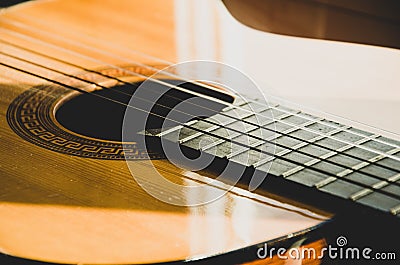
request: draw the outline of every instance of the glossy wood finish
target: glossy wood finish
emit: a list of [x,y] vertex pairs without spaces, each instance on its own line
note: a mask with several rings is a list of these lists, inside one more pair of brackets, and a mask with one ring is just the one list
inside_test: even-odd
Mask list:
[[[44,261],[71,263],[145,263],[181,260],[211,256],[259,243],[315,226],[326,218],[320,215],[289,204],[281,198],[272,198],[256,196],[246,191],[234,189],[220,199],[205,205],[194,207],[182,207],[166,204],[152,197],[141,189],[130,174],[125,161],[91,159],[57,153],[37,146],[22,139],[11,130],[6,121],[6,110],[15,97],[34,86],[50,82],[0,66],[0,135],[1,139],[0,152],[0,251],[7,254]],[[0,19],[0,39],[30,49],[91,69],[113,65],[127,65],[128,61],[151,64],[160,62],[129,51],[130,49],[172,62],[179,61],[179,49],[177,32],[176,11],[173,1],[82,1],[38,1],[17,6],[4,11]],[[148,161],[133,161],[135,169],[134,174],[152,181],[154,177],[151,169],[155,167],[166,177],[184,185],[204,182],[208,177],[179,169],[164,160]],[[83,71],[0,42],[1,52],[21,57],[71,74]],[[54,79],[63,80],[59,74],[1,55],[0,62]],[[206,185],[201,193],[186,194],[187,201],[207,196],[219,188]],[[74,43],[86,45],[91,48],[77,47]],[[98,49],[109,53],[103,54],[92,49]],[[160,186],[159,191],[169,193]]]

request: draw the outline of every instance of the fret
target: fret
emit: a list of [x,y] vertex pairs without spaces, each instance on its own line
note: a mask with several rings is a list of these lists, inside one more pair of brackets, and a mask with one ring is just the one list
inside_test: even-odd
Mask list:
[[[372,153],[379,154],[383,156],[391,158],[395,160],[400,161],[400,158],[386,153],[381,151],[370,148],[367,146],[362,146],[358,141],[352,142],[342,139],[338,137],[334,137],[332,136],[331,138],[338,141],[346,144],[349,148],[346,149],[348,149],[352,147],[355,147],[363,150],[368,151]],[[303,129],[309,132],[313,133],[323,136],[326,134],[307,128],[305,128]],[[361,143],[375,139],[378,136],[372,137],[368,136],[361,139],[363,139],[365,140]],[[296,126],[298,125],[293,125]]]
[[399,157],[397,153],[400,149],[400,148],[393,148],[390,146],[386,146],[381,144],[374,141],[369,141],[362,145],[364,146],[368,146],[387,154],[388,155],[382,154],[378,154],[360,149],[356,148],[353,148],[345,152],[345,153],[355,157],[358,157],[366,162],[370,162],[368,163],[371,164],[381,165],[379,168],[383,170],[383,168],[397,168],[400,162],[387,156],[394,156]]
[[[229,105],[231,106],[228,106],[222,109],[222,112],[227,112],[234,109],[236,107],[233,105]],[[245,102],[241,102],[236,105],[238,106],[243,106],[241,105],[245,104]]]
[[[294,151],[309,144],[310,143],[304,142],[303,142],[291,147],[295,150],[287,149],[285,149],[275,154],[276,157],[279,157]],[[295,127],[290,128],[282,133],[284,134],[288,134],[307,126],[308,126],[319,121],[320,120],[315,120],[314,122],[310,121],[306,122],[298,127],[294,128]],[[261,166],[266,163],[270,162],[270,161],[275,158],[268,158],[264,160],[262,160],[252,165],[257,168]],[[311,143],[317,141],[323,138],[322,136],[317,136],[308,141]],[[337,132],[333,131],[332,130],[332,134],[337,133],[339,130]]]
[[[333,177],[328,177],[323,174],[315,172],[311,169],[307,169],[306,166],[312,166],[317,163],[321,161],[321,159],[326,159],[332,157],[332,159],[339,155],[338,153],[345,150],[354,147],[351,145],[346,146],[342,146],[334,151],[329,152],[320,154],[320,159],[314,159],[305,163],[305,166],[301,166],[291,167],[286,173],[286,178],[293,181],[309,186],[314,186],[320,189],[326,185],[337,179]],[[344,193],[353,193],[358,190],[359,190],[359,186],[349,183],[344,184],[349,184],[342,189]],[[361,144],[369,139],[367,139],[361,139],[357,142]],[[324,168],[320,168],[318,169],[327,170]],[[333,192],[328,189],[327,192]]]
[[[298,164],[292,163],[284,160],[277,158],[279,159],[273,159],[271,158],[262,162],[266,162],[256,168],[265,171],[277,176],[282,176],[282,173],[286,172],[298,167]],[[292,176],[291,181],[299,182],[303,185],[309,186],[313,185],[317,181],[326,178],[326,175],[320,173],[312,170],[307,169],[303,169],[305,176],[300,178],[293,177],[298,175],[297,174]],[[282,149],[282,151],[276,153],[276,156],[280,155],[281,158],[286,154],[293,154],[293,158],[290,158],[290,156],[286,155],[286,158],[296,161],[298,163],[304,163],[297,160],[302,157],[305,156],[305,161],[309,160],[309,157],[304,155],[292,152],[288,152],[288,150]],[[330,134],[334,134],[340,132],[343,128],[339,128],[341,129],[331,130],[326,137],[329,137]],[[324,138],[318,135],[313,138],[309,140],[310,142],[317,141],[322,138]],[[299,144],[297,148],[304,145],[303,144]]]
[[381,136],[379,139],[383,142],[393,147],[400,147],[400,143],[399,140],[397,140],[385,137],[386,136]]
[[390,212],[394,215],[398,215],[400,212],[400,204],[390,209]]
[[[206,151],[219,145],[224,143],[225,142],[227,141],[224,139],[219,139],[217,140],[212,143],[200,148],[201,151]],[[234,139],[235,136],[237,136],[235,137],[242,135],[238,133],[237,132],[234,137],[233,135],[230,139]]]
[[385,212],[389,212],[392,210],[391,209],[395,208],[400,204],[400,200],[392,197],[387,196],[387,195],[376,192],[373,192],[357,200],[357,202],[367,206],[375,208]]
[[[223,109],[223,114],[217,114],[211,117],[211,121],[215,123],[218,121],[221,123],[217,125],[209,123],[207,119],[203,120],[198,120],[193,127],[202,130],[189,133],[191,129],[187,128],[181,131],[181,137],[178,143],[183,144],[195,140],[200,140],[201,136],[207,135],[207,139],[214,138],[212,143],[209,144],[198,149],[204,150],[212,148],[220,143],[224,143],[225,141],[215,137],[211,137],[206,133],[221,134],[225,136],[226,132],[219,133],[218,130],[224,129],[225,131],[230,129],[226,126],[232,125],[236,123],[240,123],[242,120],[247,119],[258,114],[259,113],[245,111],[241,112],[242,116],[238,117],[240,111],[233,106],[229,106]],[[263,112],[267,111],[271,108],[269,106],[261,108],[254,108],[250,103],[242,101],[239,102],[239,106],[246,107],[246,106],[256,111]],[[241,133],[234,132],[228,137],[226,136],[227,140],[229,138],[236,137],[241,135]],[[252,127],[251,130],[257,128],[256,126],[245,124],[249,127]],[[193,145],[193,142],[190,143]]]
[[[358,130],[359,131],[363,133],[356,132],[348,129],[344,131],[360,137],[365,138],[369,138],[369,140],[373,140],[382,144],[390,146],[395,148],[400,147],[398,141],[394,141],[390,139],[384,137],[380,137],[380,139],[374,139],[364,135],[364,131]],[[337,125],[331,125],[333,124],[329,121],[322,121],[321,124],[325,125],[332,128],[337,128],[341,125],[337,123],[335,124]],[[288,112],[290,110],[284,109],[280,109],[278,104],[278,106],[274,107],[271,108],[273,109],[277,109],[280,111],[284,112]],[[304,115],[303,116],[303,112],[301,112],[295,115],[297,115],[303,117],[307,119],[311,119],[313,118],[309,118]],[[372,152],[376,152],[377,151],[370,148],[365,148],[364,150]],[[347,144],[351,144],[351,142],[343,141],[343,143]],[[398,161],[400,161],[392,156],[388,156]],[[335,138],[333,139],[337,140],[342,141],[340,140]],[[259,104],[261,103],[256,102]],[[317,133],[319,132],[314,132]],[[355,146],[358,147],[360,146]]]
[[385,153],[390,154],[392,154],[393,150],[399,149],[400,148],[399,146],[395,147],[394,147],[390,145],[381,143],[376,140],[383,138],[380,135],[380,137],[370,141],[365,144],[364,145],[364,146],[368,146],[369,148],[373,148],[374,150],[378,150]]
[[[338,173],[338,176],[342,177],[351,173],[355,171],[363,168],[385,158],[383,155],[378,155],[376,156],[371,158],[366,161],[361,162],[352,167],[352,170],[348,169],[344,170],[343,171]],[[395,148],[390,150],[386,153],[393,155],[391,154],[395,154],[400,151],[400,148]]]
[[321,188],[320,190],[331,194],[337,196],[362,204],[388,212],[390,209],[400,203],[400,200],[396,197],[394,197],[377,191],[384,190],[395,195],[399,195],[399,186],[393,185],[393,181],[398,180],[400,176],[396,175],[391,178],[390,183],[387,183],[390,181],[381,181],[376,183],[376,179],[374,185],[368,184],[372,188],[363,188],[358,185],[351,183],[344,181],[346,180],[339,179],[329,185]]
[[[320,182],[315,185],[318,189],[329,184],[336,180],[338,176],[340,178],[341,178],[345,177],[354,172],[382,159],[385,157],[382,155],[378,155],[372,158],[371,158],[366,161],[361,162],[351,167],[351,169],[346,169],[336,174],[337,177],[333,177],[334,176],[327,178],[327,179]],[[391,150],[386,153],[393,154],[397,153],[400,149],[400,148],[395,148]],[[376,138],[380,135],[375,135]],[[363,140],[367,139],[368,142],[370,140],[366,138]]]
[[[264,140],[259,140],[250,145],[251,148],[260,146],[260,145],[264,144],[269,141],[271,141],[284,136],[294,131],[299,130],[299,128],[295,128],[293,127],[277,134],[279,135],[275,134],[273,136],[269,137]],[[232,158],[241,154],[251,149],[249,148],[241,148],[241,149],[228,155],[227,158]],[[313,121],[308,121],[301,125],[299,126],[301,127],[305,127],[319,121],[320,119]],[[285,117],[284,118],[290,117],[292,115]],[[254,163],[253,166],[255,166]]]
[[[372,188],[376,189],[380,189],[385,187],[389,185],[391,181],[392,182],[398,182],[396,181],[400,180],[400,173],[395,175],[390,178],[388,178],[388,181],[381,181],[373,185]],[[351,200],[355,201],[373,192],[373,190],[371,189],[366,188],[364,189],[359,191],[351,195],[350,198]]]
[[[257,131],[262,127],[273,123],[275,121],[271,119],[266,123],[262,124],[258,126],[249,125],[253,128],[248,129],[244,132],[234,132],[224,137],[227,139],[217,139],[211,143],[202,147],[197,149],[203,151],[207,151],[213,147],[217,147],[217,156],[224,156],[231,160],[233,157],[229,155],[231,154],[243,153],[243,148],[239,145],[235,144],[231,144],[231,140],[245,144],[250,141],[249,146],[257,146],[261,144],[265,144],[267,140],[272,140],[276,138],[277,134],[273,132],[272,136],[266,138],[266,140],[259,141],[255,138],[247,134]],[[247,147],[246,149],[248,157],[245,159],[237,161],[239,163],[253,159],[253,160],[258,161],[263,153],[258,151],[250,150]],[[184,138],[189,137],[190,141],[184,141],[186,146],[193,147],[197,146],[194,140],[199,141],[202,139],[195,139],[198,137],[191,137],[189,135]],[[283,119],[291,116],[294,113],[282,113],[284,114],[276,118]],[[217,128],[223,130],[224,129],[229,130],[229,127],[233,128],[234,128],[235,123],[232,123],[228,128]],[[297,129],[296,128],[291,128],[286,132],[290,132]],[[269,108],[265,108],[261,110],[261,113],[265,111],[269,110]],[[203,130],[206,131],[212,131],[210,128]],[[256,115],[251,115],[251,118],[256,118]],[[255,139],[252,144],[250,139]],[[214,131],[212,132],[218,134],[218,131]],[[313,121],[313,122],[317,122],[319,120]],[[273,142],[271,146],[273,149]],[[242,121],[238,121],[239,124]],[[311,122],[307,122],[307,124],[311,123]],[[207,135],[207,138],[211,137]],[[271,134],[268,130],[267,132]],[[237,156],[234,160],[238,158]]]
[[[241,154],[242,154],[247,151],[251,150],[251,148],[254,148],[259,146],[266,142],[264,141],[259,140],[249,145],[250,148],[241,148],[236,151],[232,152],[226,156],[228,160],[235,157]],[[265,139],[268,140],[273,138]]]
[[[223,127],[230,125],[238,121],[234,119],[233,119],[228,122],[218,125],[214,125],[204,130],[206,132],[212,132]],[[179,140],[180,145],[181,144],[201,136],[205,134],[202,132],[198,132]],[[255,114],[253,113],[248,113],[243,116],[239,118],[241,119],[245,119]],[[266,110],[269,108],[265,109]]]
[[255,100],[244,100],[243,98],[237,97],[232,104],[225,107],[222,111],[223,112],[227,112],[232,110],[236,112],[236,113],[241,112],[245,113],[245,114],[249,113],[250,110],[253,114],[258,112],[258,111],[266,108],[267,109],[277,108],[280,104],[269,104],[261,103]]
[[[380,155],[377,156],[371,159],[371,161],[372,163],[377,162],[385,158],[384,156]],[[392,155],[397,153],[400,152],[400,148],[395,148],[393,149],[388,151],[387,153],[392,154]]]
[[[214,142],[200,148],[201,151],[208,151],[210,149],[220,145],[226,142],[226,140],[224,139],[219,139],[215,141]],[[239,136],[242,134],[238,133],[233,134],[235,135],[230,135],[232,136],[228,139],[230,140],[234,139],[234,138]]]
[[[205,151],[224,143],[226,140],[220,139],[216,141],[215,142],[201,148],[202,151]],[[235,138],[243,135],[244,134],[240,133],[234,132],[231,137],[228,139],[227,140],[231,140],[235,139]],[[281,116],[277,117],[277,119],[283,119],[291,115],[292,114],[284,114]],[[275,121],[271,120],[266,123],[259,126],[264,126],[270,124],[274,122]],[[259,129],[258,127],[257,127],[253,129],[245,132],[246,133],[250,133],[252,130]]]
[[[398,214],[400,203],[398,196],[400,192],[399,184],[400,176],[397,160],[390,157],[397,157],[400,147],[396,145],[396,141],[391,142],[396,148],[386,145],[386,140],[381,136],[329,121],[300,112],[277,111],[273,112],[280,115],[273,119],[267,117],[257,126],[258,118],[264,118],[265,114],[270,108],[260,109],[261,113],[250,113],[243,110],[227,107],[223,112],[232,117],[223,118],[218,114],[207,119],[194,121],[190,128],[181,128],[179,143],[196,150],[200,150],[215,156],[235,162],[245,167],[252,166],[259,171],[273,175],[311,187],[315,187],[321,192],[326,193],[372,207]],[[175,133],[178,128],[172,128],[161,133],[164,137],[169,133]],[[244,108],[249,108],[252,104],[244,104]],[[218,120],[221,125],[210,124]],[[373,141],[377,138],[381,139],[383,143]],[[173,136],[165,137],[174,141]],[[378,162],[389,166],[379,166]],[[325,126],[330,123],[335,126]],[[278,145],[273,144],[275,139]]]
[[[375,164],[380,167],[380,166],[384,166],[388,168],[392,168],[397,169],[399,168],[399,162],[391,159],[389,158],[384,158],[384,159],[377,161]],[[398,153],[394,155],[400,156],[400,153]]]
[[[350,199],[354,201],[355,201],[363,197],[364,197],[373,192],[373,190],[371,189],[366,189],[368,188],[361,190],[351,195],[350,194]],[[373,187],[376,188],[378,187]]]
[[[320,156],[318,157],[320,158],[315,158],[305,163],[304,162],[304,166],[297,166],[294,168],[290,170],[283,173],[282,172],[282,176],[286,178],[302,170],[307,167],[309,167],[323,160],[331,157],[335,155],[348,149],[354,147],[351,145],[346,145],[346,146],[339,148],[334,151],[331,151]],[[345,127],[337,130],[333,130],[331,135],[337,134],[338,133],[349,127]],[[369,140],[365,138],[366,139],[360,139],[355,143],[359,144]],[[321,183],[326,180],[325,178]],[[318,185],[318,184],[319,183],[315,184]]]
[[170,128],[166,130],[162,131],[156,135],[154,136],[158,137],[162,137],[166,135],[171,134],[171,133],[179,130],[183,128],[186,126],[190,126],[196,123],[197,121],[195,120],[193,120],[185,124],[185,126],[184,125],[180,125]]

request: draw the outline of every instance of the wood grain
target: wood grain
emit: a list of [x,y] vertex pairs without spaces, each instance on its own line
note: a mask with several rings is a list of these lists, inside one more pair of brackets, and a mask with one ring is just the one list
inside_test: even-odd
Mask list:
[[[114,263],[144,263],[183,260],[225,253],[312,227],[326,218],[278,200],[265,197],[258,197],[246,191],[233,189],[220,199],[207,204],[194,207],[180,207],[161,202],[145,192],[136,182],[124,161],[91,159],[67,155],[45,149],[28,142],[16,135],[7,124],[6,112],[15,97],[27,90],[43,84],[54,85],[41,79],[0,66],[0,176],[0,251],[15,256],[43,261],[67,263]],[[0,19],[0,39],[4,41],[90,69],[115,65],[126,65],[128,60],[137,63],[152,64],[151,58],[127,50],[131,49],[163,60],[177,62],[177,54],[174,10],[173,1],[97,1],[58,1],[36,1],[11,8],[2,13]],[[174,196],[176,191],[167,190],[157,185],[154,168],[165,177],[183,185],[191,185],[207,181],[207,176],[179,169],[165,160],[145,161],[133,161],[134,176],[145,178],[161,192]],[[83,70],[0,42],[0,51],[20,57],[74,75]],[[1,54],[0,62],[55,80],[66,80],[61,75]],[[185,194],[183,198],[189,202],[212,194],[220,188],[206,185],[200,193]],[[97,49],[108,53],[99,53]]]

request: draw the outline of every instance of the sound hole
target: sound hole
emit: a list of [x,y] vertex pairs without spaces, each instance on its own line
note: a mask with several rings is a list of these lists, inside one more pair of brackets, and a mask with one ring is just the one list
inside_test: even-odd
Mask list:
[[[66,128],[78,134],[97,139],[116,141],[122,141],[122,128],[125,111],[138,86],[143,83],[136,83],[115,86],[107,89],[98,90],[91,93],[81,94],[62,104],[57,111],[55,116],[58,122]],[[193,95],[179,90],[166,88],[158,83],[146,81],[145,89],[149,89],[148,95],[140,93],[142,99],[152,99],[155,93],[160,93],[159,98],[156,103],[145,103],[153,105],[151,112],[158,115],[150,115],[138,109],[136,114],[137,119],[136,124],[146,124],[146,129],[153,129],[160,128],[166,115],[179,103],[189,98],[193,97]],[[161,80],[166,82],[227,101],[232,102],[232,98],[224,93],[219,93],[191,83],[183,82],[179,80]],[[197,110],[193,109],[193,114],[204,113],[200,116],[209,116],[215,111],[221,110],[225,106],[210,101],[205,103],[205,109]],[[134,141],[134,136],[137,131],[132,134],[133,139],[126,139],[130,141]],[[212,109],[212,112],[205,110]],[[141,106],[133,106],[139,108]]]

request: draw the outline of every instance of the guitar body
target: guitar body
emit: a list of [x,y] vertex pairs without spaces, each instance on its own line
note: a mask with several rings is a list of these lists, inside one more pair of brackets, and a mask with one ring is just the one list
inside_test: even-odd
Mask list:
[[[258,248],[266,242],[295,244],[309,237],[309,243],[318,250],[324,245],[324,236],[312,238],[307,232],[313,231],[334,215],[322,209],[316,209],[281,196],[267,192],[256,194],[240,188],[231,189],[222,197],[205,204],[180,206],[164,202],[147,193],[137,182],[136,177],[145,178],[157,192],[172,195],[168,189],[158,183],[154,168],[169,180],[182,185],[205,183],[214,176],[208,172],[194,172],[177,167],[156,151],[148,153],[132,143],[132,156],[128,163],[122,158],[123,146],[121,140],[87,134],[66,127],[55,114],[63,105],[79,97],[80,93],[63,88],[61,83],[93,93],[102,88],[73,79],[68,74],[111,88],[121,84],[107,77],[113,77],[135,83],[144,80],[129,73],[151,75],[170,64],[191,60],[213,60],[232,65],[251,77],[267,92],[271,92],[303,104],[394,132],[399,131],[398,116],[383,120],[377,118],[376,110],[369,108],[371,102],[378,102],[380,113],[398,113],[398,97],[382,98],[382,89],[386,89],[386,94],[398,96],[399,78],[394,76],[400,67],[400,53],[396,50],[322,41],[320,50],[312,50],[318,45],[317,41],[277,36],[247,28],[235,21],[220,1],[113,1],[109,0],[65,1],[54,0],[25,3],[5,10],[0,15],[0,63],[0,141],[0,250],[3,254],[42,262],[92,264],[135,264],[202,260],[224,262],[223,256],[236,257],[246,249],[253,258]],[[272,66],[274,52],[279,46],[296,49],[296,43],[306,48],[298,60],[314,53],[305,69],[294,70],[301,62],[286,58]],[[81,109],[100,122],[104,121],[103,128],[110,128],[107,112],[98,105]],[[221,189],[214,185],[206,185],[200,193],[185,194],[183,204],[206,197]],[[355,56],[327,61],[328,52],[335,50]],[[237,34],[246,34],[240,43],[232,32],[223,30],[228,22],[238,28]],[[349,109],[334,108],[343,98],[343,91],[352,102],[344,103]],[[375,66],[370,68],[358,60],[365,54]],[[78,111],[65,119],[72,122],[81,118]],[[338,65],[349,64],[351,74]],[[249,257],[228,262],[250,262]],[[371,76],[367,83],[362,77],[367,73]],[[323,93],[319,90],[322,84],[327,87]],[[329,76],[337,83],[326,81]],[[265,46],[265,51],[253,48]],[[349,92],[349,81],[354,90]],[[101,72],[102,76],[87,70]],[[387,71],[373,72],[379,68]],[[355,69],[363,64],[363,69]]]

